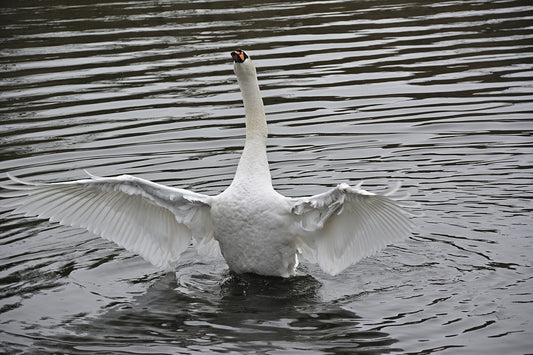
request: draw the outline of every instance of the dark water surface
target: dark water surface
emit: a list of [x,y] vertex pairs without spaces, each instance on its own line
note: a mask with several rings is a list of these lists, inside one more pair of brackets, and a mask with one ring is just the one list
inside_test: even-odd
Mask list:
[[243,1],[21,1],[3,2],[0,12],[0,182],[6,182],[6,171],[31,180],[61,181],[84,177],[83,169],[104,177],[126,173],[211,195],[221,192],[232,179],[244,139],[243,110],[229,52],[242,46],[255,60],[268,116],[270,135],[268,150],[275,187],[285,195],[299,196],[321,192],[338,183],[364,181],[371,192],[399,179],[426,213],[414,219],[420,230],[410,239],[389,248],[334,277],[323,274],[316,266],[303,263],[300,276],[289,280],[231,276],[224,261],[200,257],[188,249],[175,275],[161,273],[147,262],[90,233],[0,211],[0,352],[92,354],[248,352],[265,354],[384,353],[511,354],[533,353],[532,207],[533,185],[533,5],[528,1]]

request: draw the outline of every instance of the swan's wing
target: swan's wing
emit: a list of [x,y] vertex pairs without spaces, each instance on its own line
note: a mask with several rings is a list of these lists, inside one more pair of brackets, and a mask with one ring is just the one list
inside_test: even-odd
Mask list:
[[2,186],[9,191],[1,195],[12,198],[4,202],[10,207],[16,207],[15,212],[21,212],[28,216],[36,216],[66,225],[84,228],[117,244],[137,254],[158,267],[171,269],[172,265],[189,245],[193,236],[200,249],[216,248],[210,215],[210,208],[207,201],[208,196],[162,185],[146,180],[126,175],[116,177],[102,178],[91,175],[89,179],[58,183],[29,183],[9,176],[13,184]]
[[405,208],[410,204],[400,200],[407,198],[408,194],[401,196],[396,194],[399,184],[380,194],[374,194],[361,189],[359,185],[353,188],[344,183],[324,193],[310,197],[290,199],[293,214],[296,218],[295,231],[297,238],[297,246],[305,258],[312,262],[316,262],[327,273],[335,275],[361,259],[374,253],[388,244],[409,236],[412,228],[412,224],[407,217]]

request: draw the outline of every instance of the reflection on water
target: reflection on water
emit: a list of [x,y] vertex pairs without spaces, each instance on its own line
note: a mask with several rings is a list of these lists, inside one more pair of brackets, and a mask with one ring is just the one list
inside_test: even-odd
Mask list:
[[85,232],[0,212],[0,346],[8,352],[174,353],[237,352],[407,352],[522,353],[530,351],[531,251],[533,91],[532,6],[522,0],[441,2],[369,1],[286,2],[210,1],[42,2],[28,0],[5,4],[0,10],[0,179],[5,182],[5,172],[35,180],[66,180],[84,177],[83,168],[97,175],[131,174],[208,194],[219,194],[231,181],[243,142],[243,109],[228,53],[238,47],[246,48],[256,63],[271,131],[268,150],[275,187],[288,196],[315,194],[336,183],[364,181],[370,191],[398,179],[425,208],[425,216],[416,218],[419,234],[358,264],[336,277],[328,277],[313,265],[303,264],[300,277],[288,281],[230,276],[224,261],[201,258],[187,250],[175,277],[159,273],[141,259]]
[[[162,339],[193,351],[200,349],[204,352],[231,351],[240,352],[247,351],[252,344],[254,351],[313,351],[316,347],[328,352],[351,352],[355,351],[386,352],[393,350],[392,345],[397,342],[384,332],[373,330],[362,330],[357,315],[334,304],[326,306],[319,301],[316,294],[319,282],[310,276],[300,276],[287,280],[276,278],[259,278],[251,275],[242,277],[230,275],[217,287],[210,287],[209,292],[184,294],[176,290],[176,279],[171,273],[157,280],[143,295],[133,299],[127,306],[111,306],[102,316],[69,325],[68,330],[72,335],[62,335],[58,338],[44,339],[38,345],[54,351],[73,353],[88,351],[95,353],[136,351],[138,347]],[[85,334],[87,329],[91,330],[89,335],[83,336],[84,344],[80,346],[80,334]],[[172,353],[172,345],[166,349]]]

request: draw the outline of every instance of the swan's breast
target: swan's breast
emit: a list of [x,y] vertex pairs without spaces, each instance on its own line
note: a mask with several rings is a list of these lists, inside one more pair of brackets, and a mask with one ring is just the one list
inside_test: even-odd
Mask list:
[[218,241],[223,255],[232,270],[239,273],[251,272],[264,275],[281,276],[289,276],[293,274],[297,263],[295,240],[288,232],[290,220],[287,203],[281,195],[276,194],[272,189],[270,193],[263,193],[259,190],[252,190],[248,191],[242,189],[233,191],[229,190],[218,196],[216,200],[212,205],[211,213],[214,224],[214,237]]

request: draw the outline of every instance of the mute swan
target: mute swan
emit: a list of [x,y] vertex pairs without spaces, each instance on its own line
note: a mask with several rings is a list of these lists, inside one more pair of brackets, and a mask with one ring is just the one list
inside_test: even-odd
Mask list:
[[156,266],[171,270],[183,251],[193,242],[201,253],[215,255],[221,252],[231,270],[237,273],[253,273],[261,275],[289,277],[295,275],[299,254],[318,265],[327,273],[335,275],[354,263],[393,242],[410,235],[412,224],[407,217],[406,203],[395,193],[400,185],[394,186],[384,193],[374,194],[360,188],[360,184],[354,187],[343,184],[315,196],[299,198],[284,197],[273,189],[266,152],[267,126],[262,99],[253,62],[244,51],[238,50],[231,53],[245,108],[246,138],[244,148],[233,181],[227,189],[217,196],[209,196],[182,189],[165,186],[133,176],[99,177],[90,174],[88,179],[56,183],[29,183],[8,175],[12,183],[5,186],[9,206],[19,212],[67,225],[84,228],[138,254]]

